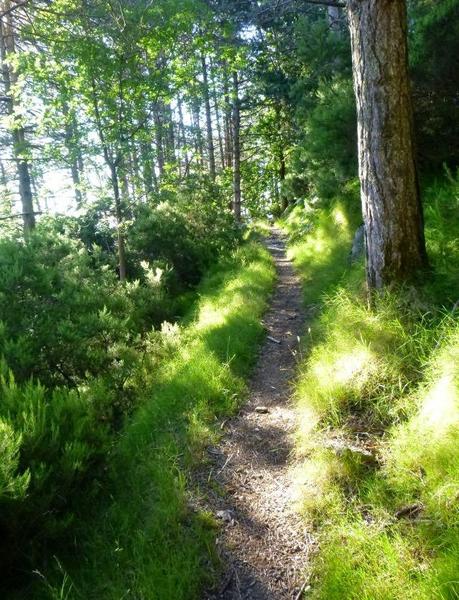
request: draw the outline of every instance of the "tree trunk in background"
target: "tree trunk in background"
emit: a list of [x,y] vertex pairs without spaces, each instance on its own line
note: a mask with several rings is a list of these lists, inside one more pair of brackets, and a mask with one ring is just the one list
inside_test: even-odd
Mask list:
[[201,127],[200,120],[200,104],[198,99],[194,99],[192,102],[192,108],[193,124],[195,140],[195,149],[198,156],[198,162],[201,167],[203,166],[203,161],[204,147]]
[[336,32],[340,30],[340,9],[337,7],[328,6],[327,11],[327,16],[329,25],[331,29],[331,30]]
[[153,109],[153,114],[155,135],[156,155],[157,162],[159,174],[160,179],[163,176],[164,172],[165,157],[164,148],[163,131],[163,127],[162,116],[159,103],[155,102]]
[[75,197],[76,204],[77,208],[81,208],[83,202],[83,198],[81,190],[81,181],[79,171],[77,166],[77,162],[71,157],[70,166],[71,174],[73,185]]
[[180,153],[179,156],[179,161],[181,164],[182,154],[184,152],[184,173],[187,174],[189,167],[189,158],[187,146],[186,132],[184,122],[183,107],[182,99],[179,94],[177,105],[178,103],[179,124],[179,128],[178,133]]
[[167,125],[166,130],[166,142],[165,146],[166,150],[166,158],[168,164],[176,164],[175,145],[175,129],[174,125],[173,112],[170,103],[164,104],[163,117],[163,122]]
[[[79,147],[77,131],[77,126],[74,120],[71,116],[68,120],[66,117],[64,136],[65,134],[65,145],[68,153],[70,164],[70,168],[77,208],[81,208],[83,201],[83,194],[81,190],[81,174],[80,167],[83,163]],[[64,109],[68,116],[70,110],[66,103],[64,103]]]
[[201,55],[201,60],[203,79],[203,92],[205,109],[206,119],[207,145],[208,147],[209,173],[213,181],[216,177],[214,144],[213,140],[212,121],[209,86],[208,74],[206,60],[204,54]]
[[140,171],[138,151],[137,147],[134,143],[130,148],[129,157],[129,166],[131,177],[131,182],[130,180],[132,194],[132,198],[135,203],[139,201],[139,193],[141,196],[141,188],[140,184],[141,180]]
[[357,106],[359,153],[359,166],[362,206],[365,228],[367,267],[367,282],[370,289],[377,289],[391,283],[407,279],[417,270],[427,265],[422,214],[414,150],[411,99],[407,65],[406,7],[404,0],[348,0],[348,16],[351,36],[354,84]]
[[228,169],[233,165],[233,155],[232,132],[232,108],[229,87],[229,79],[226,64],[223,64],[224,84],[223,88],[225,104],[224,126],[225,142],[225,164]]
[[[35,217],[28,160],[24,156],[27,148],[27,144],[23,127],[14,125],[11,132],[13,144],[13,154],[16,161],[19,181],[19,193],[22,206],[23,226],[25,238],[35,228]],[[17,82],[17,75],[14,70],[7,63],[8,57],[14,55],[15,51],[14,28],[12,20],[12,13],[10,12],[4,16],[1,22],[1,36],[0,44],[2,67],[2,71],[5,94],[9,99],[7,103],[9,115],[14,115],[15,109],[15,101],[11,94],[11,89]],[[0,9],[2,12],[9,11],[12,7],[10,0],[4,0],[0,2]]]
[[286,210],[289,204],[287,196],[285,190],[286,166],[284,151],[281,145],[279,156],[279,181],[281,205],[282,213]]
[[154,182],[154,176],[153,169],[154,169],[151,145],[144,141],[140,145],[143,184],[146,197],[148,198],[155,189]]
[[237,221],[241,221],[241,192],[240,153],[240,111],[239,88],[239,81],[238,74],[235,70],[233,74],[233,145],[233,209],[234,215]]
[[113,162],[110,166],[111,173],[111,177],[115,203],[115,210],[117,225],[118,256],[119,278],[122,283],[126,280],[126,262],[125,245],[124,234],[122,229],[123,225],[123,221],[119,183],[116,165]]
[[[221,117],[218,100],[216,84],[215,78],[213,75],[212,80],[212,99],[213,99],[215,115],[216,119],[217,131],[219,146],[220,158],[221,166],[224,170],[225,166],[225,158],[223,142],[221,121]],[[212,60],[210,64],[211,68],[211,74],[214,73],[214,66]]]

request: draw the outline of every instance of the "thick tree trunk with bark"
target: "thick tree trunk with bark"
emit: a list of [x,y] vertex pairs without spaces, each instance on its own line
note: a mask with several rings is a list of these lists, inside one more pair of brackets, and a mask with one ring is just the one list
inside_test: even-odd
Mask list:
[[359,153],[359,169],[362,205],[365,228],[367,267],[367,281],[370,289],[376,289],[395,282],[405,280],[427,264],[423,227],[423,217],[418,185],[413,136],[411,95],[407,67],[406,5],[404,0],[347,0],[348,16],[351,35],[354,83],[357,106]]
[[241,163],[240,134],[240,111],[239,88],[239,79],[238,74],[235,70],[233,73],[233,118],[232,122],[233,126],[233,193],[233,209],[234,215],[237,221],[241,221],[241,176],[240,167]]

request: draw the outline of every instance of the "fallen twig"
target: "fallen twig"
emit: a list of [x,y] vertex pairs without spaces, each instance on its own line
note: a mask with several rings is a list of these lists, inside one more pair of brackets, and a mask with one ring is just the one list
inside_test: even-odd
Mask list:
[[294,600],[300,600],[301,598],[301,597],[306,590],[309,589],[308,582],[308,580],[305,580],[302,586],[297,595],[296,595]]

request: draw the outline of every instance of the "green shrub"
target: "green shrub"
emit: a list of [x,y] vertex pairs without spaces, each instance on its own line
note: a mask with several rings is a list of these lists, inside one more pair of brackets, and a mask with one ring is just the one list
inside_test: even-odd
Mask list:
[[138,206],[136,217],[128,232],[128,236],[131,252],[139,263],[143,260],[166,271],[166,282],[172,291],[177,291],[184,287],[196,285],[208,267],[221,256],[230,252],[240,238],[232,216],[222,203],[209,198],[189,199],[176,198],[174,202],[164,201],[155,206]]
[[318,87],[316,104],[304,120],[304,141],[295,148],[296,164],[293,169],[302,171],[309,182],[310,189],[321,198],[330,198],[335,196],[349,179],[357,175],[357,136],[356,115],[354,95],[351,79],[339,76],[330,81],[322,81]]
[[120,286],[113,271],[98,260],[97,251],[91,254],[78,242],[64,235],[38,231],[27,244],[12,240],[0,240],[0,353],[14,372],[18,381],[26,381],[32,376],[48,386],[62,385],[74,387],[86,379],[107,372],[118,386],[125,380],[131,368],[130,349],[135,346],[138,334],[161,322],[167,314],[160,285],[151,284]]
[[39,384],[32,382],[18,385],[3,364],[3,374],[0,381],[0,445],[2,453],[2,461],[0,469],[0,529],[1,533],[0,560],[4,575],[8,575],[8,570],[20,556],[23,561],[26,555],[30,560],[47,545],[63,536],[68,531],[77,511],[81,512],[84,506],[96,492],[109,447],[110,438],[106,421],[96,393],[88,389],[83,392],[58,388],[51,392]]

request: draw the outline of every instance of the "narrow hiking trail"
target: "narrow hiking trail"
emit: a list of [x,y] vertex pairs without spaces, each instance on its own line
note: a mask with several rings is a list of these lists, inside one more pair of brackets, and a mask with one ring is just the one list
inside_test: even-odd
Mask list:
[[225,423],[225,434],[219,447],[208,449],[212,459],[212,469],[207,474],[206,492],[212,510],[223,523],[217,542],[218,550],[226,571],[218,588],[206,596],[209,600],[294,600],[300,597],[304,579],[304,570],[313,542],[294,506],[294,445],[292,437],[296,429],[296,413],[290,401],[292,377],[294,377],[299,337],[303,333],[304,321],[301,285],[286,254],[281,230],[274,229],[266,244],[275,261],[278,279],[270,307],[264,318],[267,336],[261,349],[251,381],[249,399],[236,417]]

